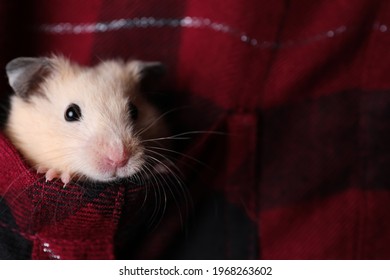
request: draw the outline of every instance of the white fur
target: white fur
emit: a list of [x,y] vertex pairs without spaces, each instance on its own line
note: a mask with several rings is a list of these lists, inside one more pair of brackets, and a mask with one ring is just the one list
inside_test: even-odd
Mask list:
[[[141,169],[144,163],[144,147],[141,140],[164,136],[166,127],[155,108],[147,102],[137,90],[136,86],[138,81],[137,70],[142,62],[136,61],[125,63],[121,61],[105,61],[94,67],[90,68],[78,66],[61,57],[52,57],[51,62],[55,65],[53,74],[41,85],[40,89],[44,94],[31,94],[28,102],[17,95],[12,96],[10,113],[5,132],[24,157],[34,168],[42,170],[56,170],[59,178],[63,174],[70,174],[71,177],[86,178],[97,181],[108,181],[124,177],[129,177]],[[121,145],[131,151],[131,156],[126,166],[110,170],[102,169],[101,158],[112,149],[120,149]],[[66,122],[63,115],[71,102],[77,104],[81,108],[82,120],[75,122]],[[128,114],[128,103],[130,99],[139,109],[139,118],[133,123]],[[137,132],[153,123],[155,124],[140,136],[136,136]]]

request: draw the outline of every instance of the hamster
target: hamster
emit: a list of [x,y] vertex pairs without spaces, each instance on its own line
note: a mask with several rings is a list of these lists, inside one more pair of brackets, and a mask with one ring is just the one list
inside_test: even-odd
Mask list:
[[[164,74],[164,66],[158,62],[153,62],[112,60],[104,61],[93,67],[81,66],[61,56],[49,57],[19,57],[6,64],[6,72],[9,83],[14,92],[11,97],[9,115],[4,132],[25,159],[30,166],[36,169],[38,173],[44,173],[47,181],[59,178],[65,185],[74,180],[90,180],[100,182],[107,182],[130,177],[146,168],[151,171],[152,161],[148,162],[147,145],[167,135],[168,129],[160,113],[147,99],[148,86],[159,80]],[[155,166],[159,160],[155,159]]]

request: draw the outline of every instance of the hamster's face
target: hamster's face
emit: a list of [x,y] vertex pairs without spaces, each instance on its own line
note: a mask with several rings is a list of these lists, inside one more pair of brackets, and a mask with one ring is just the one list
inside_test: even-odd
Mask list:
[[68,174],[71,179],[88,179],[96,181],[110,181],[131,176],[138,172],[152,168],[151,163],[146,160],[147,146],[153,139],[165,136],[166,126],[158,112],[143,96],[139,85],[141,64],[137,61],[126,63],[115,61],[103,62],[94,68],[83,68],[58,58],[55,62],[55,70],[41,82],[38,93],[30,94],[26,98],[16,94],[12,100],[12,108],[7,128],[8,134],[15,145],[33,166],[42,170],[51,170],[62,178],[63,174]]

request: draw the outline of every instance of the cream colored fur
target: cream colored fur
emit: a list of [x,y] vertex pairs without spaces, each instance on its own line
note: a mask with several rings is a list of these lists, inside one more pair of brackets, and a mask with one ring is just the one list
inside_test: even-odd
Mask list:
[[[140,61],[132,61],[127,63],[117,60],[103,62],[92,68],[81,67],[61,57],[52,57],[51,62],[55,66],[51,75],[41,84],[40,89],[45,95],[31,94],[28,101],[16,95],[12,96],[10,113],[5,132],[30,165],[34,168],[43,170],[54,169],[60,174],[68,174],[72,177],[87,178],[98,181],[107,181],[122,177],[128,177],[140,170],[144,162],[144,147],[141,140],[165,136],[166,126],[153,106],[149,104],[137,90],[137,84],[139,77]],[[99,165],[100,155],[108,151],[110,147],[118,143],[122,143],[131,150],[132,155],[127,165],[114,173],[101,170]],[[75,122],[66,122],[63,115],[71,102],[80,106],[82,114],[82,120]],[[132,122],[128,113],[128,99],[138,107],[139,117],[136,122]],[[136,135],[138,131],[154,123],[140,136]]]

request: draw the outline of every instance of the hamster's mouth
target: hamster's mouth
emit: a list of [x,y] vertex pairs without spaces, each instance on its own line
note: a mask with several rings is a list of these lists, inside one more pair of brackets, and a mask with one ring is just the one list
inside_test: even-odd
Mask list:
[[126,182],[132,181],[130,182],[141,181],[143,179],[141,175],[136,176],[136,174],[139,174],[142,169],[142,164],[141,162],[137,162],[137,164],[133,163],[129,163],[129,164],[123,167],[110,169],[111,170],[101,170],[97,172],[92,176],[88,176],[94,181],[110,183],[120,181],[128,181]]
[[94,178],[89,176],[89,180],[93,182],[112,185],[116,185],[137,186],[141,186],[147,184],[149,180],[149,176],[145,176],[148,178],[146,178],[140,174],[140,171],[136,172],[134,172],[131,174],[124,176],[115,172],[114,173],[109,175],[107,174],[101,176],[97,176]]
[[164,180],[162,177],[170,173],[168,165],[162,164],[158,164],[152,165],[147,168],[144,168],[144,162],[141,160],[135,163],[133,162],[128,165],[124,167],[108,170],[101,170],[92,175],[86,176],[91,181],[99,183],[118,184],[135,185],[139,186],[151,183],[155,183],[158,179]]

